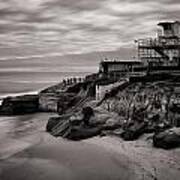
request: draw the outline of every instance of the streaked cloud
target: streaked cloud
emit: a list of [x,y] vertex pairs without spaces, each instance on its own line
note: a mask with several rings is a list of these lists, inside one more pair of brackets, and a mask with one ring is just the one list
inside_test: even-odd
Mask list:
[[150,1],[136,0],[84,0],[7,0],[0,0],[0,53],[4,49],[12,49],[17,48],[21,49],[18,54],[12,54],[13,57],[20,58],[25,58],[30,56],[35,57],[53,56],[54,54],[59,56],[73,53],[78,54],[99,51],[119,51],[125,48],[134,48],[133,40],[137,38],[155,35],[157,22],[165,20],[180,20],[180,2],[177,0],[152,0]]

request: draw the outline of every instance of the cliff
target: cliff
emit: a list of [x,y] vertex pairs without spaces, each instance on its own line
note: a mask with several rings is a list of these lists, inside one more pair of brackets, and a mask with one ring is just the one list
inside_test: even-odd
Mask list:
[[[167,147],[171,146],[171,142],[158,137],[167,137],[172,136],[171,133],[164,135],[158,134],[174,126],[179,127],[180,125],[180,101],[179,97],[180,91],[180,83],[177,76],[176,77],[168,76],[159,76],[158,80],[154,79],[154,76],[147,76],[145,79],[137,77],[128,80],[127,78],[117,82],[112,79],[104,78],[98,78],[93,75],[93,78],[90,76],[82,82],[76,82],[67,84],[63,82],[47,88],[42,91],[37,95],[27,95],[15,97],[8,97],[4,99],[0,111],[0,115],[13,115],[31,113],[42,111],[48,112],[49,111],[58,113],[60,116],[54,119],[50,119],[47,126],[48,131],[55,136],[62,136],[74,140],[91,137],[95,135],[102,134],[104,135],[108,133],[115,134],[121,137],[125,140],[135,140],[145,133],[154,133],[154,145],[158,147],[165,146],[164,143],[169,143]],[[97,85],[103,86],[110,83],[115,85],[105,93],[103,98],[95,101]],[[92,108],[93,114],[90,118],[88,114],[84,115],[82,109],[87,107]],[[173,139],[175,137],[179,136],[175,134],[172,138],[176,143],[178,145],[180,144],[178,138]],[[88,124],[86,116],[88,118]]]
[[17,115],[21,114],[34,113],[39,111],[39,100],[38,95],[25,95],[21,96],[13,97],[8,97],[4,99],[0,108],[0,115]]
[[[48,131],[55,136],[60,136],[71,139],[81,139],[90,137],[97,134],[101,135],[112,134],[119,136],[125,140],[136,140],[145,133],[153,133],[154,146],[159,147],[165,147],[170,148],[180,146],[179,135],[173,130],[165,131],[173,127],[177,127],[178,132],[180,125],[180,101],[179,97],[180,91],[180,83],[177,76],[173,77],[169,76],[160,76],[157,81],[153,76],[147,76],[145,80],[141,78],[131,79],[131,81],[121,81],[118,86],[113,87],[110,91],[105,94],[104,98],[99,101],[89,101],[85,106],[91,106],[94,112],[87,125],[84,119],[83,111],[81,111],[82,107],[76,112],[67,116],[61,116],[55,120],[51,121],[51,118],[48,123],[52,125],[50,130],[48,126]],[[161,132],[167,132],[165,134]],[[96,84],[97,81],[93,82]]]
[[4,98],[0,107],[0,115],[14,115],[32,113],[45,111],[43,112],[55,112],[61,114],[66,113],[68,109],[75,108],[78,104],[82,104],[82,101],[89,97],[90,96],[94,96],[95,92],[94,80],[97,78],[97,74],[93,74],[88,76],[84,79],[80,78],[71,78],[53,86],[51,86],[43,90],[37,95],[27,95],[14,97],[10,97]]
[[44,90],[39,93],[39,107],[41,111],[44,111],[57,112],[60,114],[61,114],[65,113],[68,109],[73,107],[77,104],[83,99],[90,96],[94,96],[94,87],[92,81],[85,81],[83,82],[75,83],[68,85],[64,85],[62,82],[61,84],[50,87],[49,88]]

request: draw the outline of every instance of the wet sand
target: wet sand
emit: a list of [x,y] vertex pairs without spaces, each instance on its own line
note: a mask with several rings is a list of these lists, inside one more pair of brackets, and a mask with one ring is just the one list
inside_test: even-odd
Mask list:
[[89,142],[89,140],[77,142],[68,141],[61,138],[54,138],[43,130],[50,115],[44,114],[35,114],[37,115],[32,115],[12,117],[7,117],[1,118],[1,127],[6,130],[1,132],[0,145],[1,143],[0,156],[0,179],[3,180],[39,180],[60,179],[64,180],[89,179],[122,179],[120,178],[127,179],[134,173],[128,170],[128,162],[126,157],[122,156],[119,163],[116,157],[118,154],[111,153],[93,143]]
[[82,180],[87,179],[100,180],[98,179],[109,180],[130,179],[134,176],[134,172],[129,168],[128,158],[124,156],[118,157],[119,155],[107,151],[103,148],[94,144],[83,142],[68,142],[61,139],[53,139],[48,135],[44,135],[43,139],[39,144],[27,149],[4,161],[3,165],[1,167],[2,172],[0,176],[2,180],[9,180],[13,179],[24,180],[24,179],[29,180],[41,179],[46,180],[52,179],[54,180],[58,179],[67,180]]
[[[116,137],[95,137],[87,140],[75,142],[64,140],[61,138],[54,138],[43,130],[49,116],[46,114],[38,114],[33,116],[26,116],[22,117],[27,124],[20,127],[22,128],[17,127],[16,131],[10,133],[11,129],[10,127],[9,132],[4,133],[4,139],[0,138],[0,143],[4,142],[5,145],[0,149],[0,180],[57,180],[105,180],[134,180],[147,179],[178,180],[180,173],[180,149],[168,151],[152,148],[149,140],[147,141],[145,137],[133,142],[125,142]],[[31,120],[31,125],[27,122]],[[18,135],[18,129],[21,130]]]

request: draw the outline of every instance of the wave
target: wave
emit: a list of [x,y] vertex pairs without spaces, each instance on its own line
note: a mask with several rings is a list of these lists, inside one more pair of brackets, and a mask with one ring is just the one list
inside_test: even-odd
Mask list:
[[4,80],[0,80],[1,83],[5,82],[6,83],[17,83],[15,84],[19,83],[30,84],[30,83],[37,84],[50,84],[56,83],[60,82],[57,80],[51,81],[53,80],[38,80],[40,81],[36,80],[15,80],[17,81],[12,80],[8,80],[2,79]]
[[37,94],[40,92],[38,91],[30,91],[26,92],[14,93],[0,94],[0,105],[1,105],[4,98],[11,96],[12,97],[26,95]]

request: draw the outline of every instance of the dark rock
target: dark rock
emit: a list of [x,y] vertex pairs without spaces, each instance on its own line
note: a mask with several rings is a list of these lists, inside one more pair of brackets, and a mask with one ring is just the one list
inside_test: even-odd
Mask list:
[[106,121],[103,123],[102,122],[98,124],[97,125],[103,128],[101,129],[104,131],[114,131],[114,130],[122,128],[122,123],[118,120],[116,120],[112,118],[113,119],[110,119]]
[[161,132],[171,128],[172,126],[170,124],[164,123],[160,123],[154,122],[152,123],[148,123],[148,125],[145,129],[145,133],[152,133]]
[[74,120],[72,121],[68,119],[61,117],[52,117],[54,118],[50,118],[48,122],[46,127],[46,131],[50,133],[54,136],[56,137],[60,136],[67,139],[74,140],[80,140],[89,138],[100,134],[101,132],[101,127],[97,126],[97,127],[86,126],[88,125],[83,124],[83,121],[78,120]]
[[78,93],[82,90],[86,91],[87,89],[88,91],[89,86],[93,83],[90,81],[86,81],[82,82],[76,83],[68,87],[66,91],[68,93],[73,93],[77,94]]
[[76,93],[77,95],[78,91],[79,93],[84,83],[77,83],[73,85],[68,87],[69,88],[65,91],[68,93]]
[[65,94],[61,94],[63,95],[59,97],[57,104],[57,110],[58,114],[62,115],[63,114],[70,108],[74,106],[79,102],[80,102],[81,98],[81,97],[73,95],[75,94],[69,93],[63,93]]
[[153,137],[153,145],[156,147],[166,149],[170,149],[178,147],[180,147],[180,128],[172,128],[174,129],[170,129],[162,132],[156,133]]
[[170,106],[169,110],[170,108],[170,112],[171,111],[174,113],[179,113],[180,115],[180,104],[172,104],[174,105]]
[[105,130],[107,130],[105,131],[109,130],[113,131],[114,130],[121,128],[121,125],[119,124],[114,124],[110,125],[106,124],[101,126],[103,127],[100,129]]
[[91,124],[90,119],[94,114],[94,112],[92,108],[88,106],[83,108],[80,114],[78,114],[69,116],[62,115],[64,116],[50,118],[48,122],[46,127],[46,131],[51,133],[54,136],[61,136],[61,137],[73,140],[79,140],[89,138],[100,134],[103,126]]
[[93,114],[94,116],[94,112],[92,108],[93,107],[88,106],[86,108],[85,106],[82,110],[83,115],[86,116],[90,116],[90,118]]
[[70,139],[71,140],[80,140],[90,138],[94,136],[96,136],[100,134],[101,132],[101,128],[99,127],[86,127],[79,126],[71,128],[71,131],[66,138]]
[[42,111],[58,112],[61,115],[66,113],[66,111],[72,107],[77,105],[80,101],[82,99],[92,94],[91,91],[91,82],[88,82],[84,81],[86,82],[74,83],[72,85],[68,85],[65,87],[61,84],[47,88],[47,89],[40,92],[39,95],[39,106]]
[[69,116],[61,116],[59,117],[53,117],[49,119],[47,124],[46,127],[46,131],[50,133],[52,135],[56,137],[60,136],[65,137],[69,134],[69,129],[71,129],[71,123],[69,119]]
[[94,112],[92,108],[88,106],[86,107],[85,107],[82,109],[82,113],[84,117],[82,118],[84,119],[82,119],[85,124],[88,125],[89,125],[89,121],[92,115],[93,117],[94,113]]
[[61,121],[60,117],[51,117],[51,119],[50,117],[46,126],[46,130],[47,132],[51,132],[54,127]]
[[39,106],[42,111],[44,111],[49,112],[47,111],[54,112],[58,112],[59,114],[63,114],[68,108],[74,105],[78,102],[80,101],[80,97],[76,96],[76,94],[74,93],[58,92],[54,92],[52,93],[40,93],[39,96]]
[[80,126],[82,122],[82,120],[76,119],[72,120],[70,120],[71,125],[74,126]]
[[39,104],[38,95],[25,95],[21,96],[13,97],[8,97],[3,100],[0,112],[1,115],[20,115],[30,113],[34,113],[39,111]]
[[125,129],[123,133],[121,135],[122,138],[127,141],[134,140],[138,139],[145,131],[146,127],[147,127],[147,123],[143,122],[141,123],[137,123],[137,122],[133,124],[126,128]]

